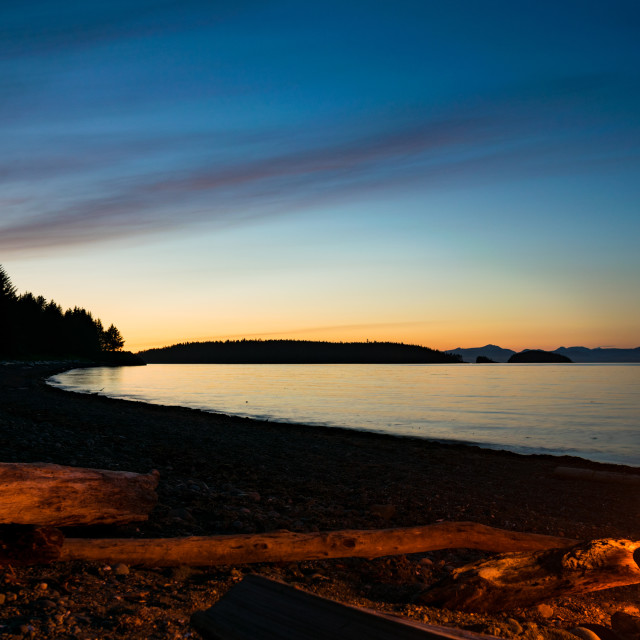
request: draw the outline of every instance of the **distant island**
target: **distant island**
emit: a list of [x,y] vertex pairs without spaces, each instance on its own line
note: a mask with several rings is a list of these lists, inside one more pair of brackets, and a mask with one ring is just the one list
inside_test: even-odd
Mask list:
[[[631,349],[609,348],[596,348],[592,349],[579,346],[574,347],[559,347],[551,352],[568,358],[575,363],[631,363],[640,362],[640,347]],[[466,348],[458,348],[446,351],[446,353],[460,356],[464,362],[478,362],[478,357],[487,358],[498,363],[506,363],[516,353],[514,350],[502,348],[495,345],[489,344],[482,347]]]
[[566,356],[553,352],[541,350],[526,350],[514,354],[509,358],[508,363],[572,363],[571,359]]
[[421,346],[390,342],[335,342],[292,340],[244,340],[230,341],[222,341],[181,343],[166,347],[141,351],[137,354],[148,364],[317,364],[361,363],[366,364],[390,364],[394,363],[415,364],[453,364],[463,362],[458,355],[443,352]]

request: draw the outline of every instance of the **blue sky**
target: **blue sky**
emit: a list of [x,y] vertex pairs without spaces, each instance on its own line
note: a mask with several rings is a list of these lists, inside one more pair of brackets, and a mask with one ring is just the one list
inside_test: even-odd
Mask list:
[[509,348],[640,345],[640,254],[637,250],[640,222],[640,6],[635,2],[322,2],[132,2],[34,2],[0,8],[0,260],[20,291],[32,290],[65,306],[82,305],[120,328],[132,349],[181,341],[245,336],[405,340],[439,348],[497,343]]

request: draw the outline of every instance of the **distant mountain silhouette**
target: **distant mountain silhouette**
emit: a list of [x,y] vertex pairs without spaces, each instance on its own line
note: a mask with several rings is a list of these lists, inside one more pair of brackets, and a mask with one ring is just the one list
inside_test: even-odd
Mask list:
[[[560,347],[552,352],[568,357],[573,363],[627,363],[640,362],[640,347],[632,349],[604,348],[569,347],[571,348]],[[517,352],[510,349],[504,349],[495,345],[490,344],[483,347],[470,348],[466,349],[460,348],[445,351],[454,354],[461,356],[464,362],[477,362],[477,357],[482,356],[498,362],[507,362],[512,355]]]
[[507,362],[510,357],[516,352],[510,349],[504,349],[496,345],[488,344],[483,347],[471,348],[465,349],[461,348],[445,351],[448,353],[460,356],[464,362],[477,362],[477,358],[480,356],[487,358],[494,362]]
[[571,348],[559,347],[555,352],[569,357],[573,362],[580,363],[598,363],[613,363],[640,362],[640,347],[632,349],[602,348],[591,349],[583,347],[569,347]]
[[238,341],[195,342],[178,344],[162,348],[146,350],[138,353],[147,364],[163,363],[224,363],[269,364],[355,363],[461,363],[461,357],[420,346],[388,342],[362,342],[344,343],[290,340],[242,340]]
[[553,352],[538,350],[524,350],[511,356],[508,361],[510,363],[572,363],[571,359],[566,356]]

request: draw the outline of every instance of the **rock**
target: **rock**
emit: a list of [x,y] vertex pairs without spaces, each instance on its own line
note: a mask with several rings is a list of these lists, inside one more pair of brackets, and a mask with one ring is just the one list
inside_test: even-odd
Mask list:
[[52,609],[56,607],[57,606],[56,602],[52,601],[53,600],[47,599],[42,598],[37,601],[40,606],[45,609]]
[[126,564],[120,563],[118,563],[113,566],[113,571],[115,575],[122,576],[128,575],[130,572],[129,568]]
[[370,513],[378,516],[385,520],[389,520],[395,516],[397,511],[395,505],[391,504],[378,504],[376,505],[372,505],[370,509]]
[[584,627],[574,627],[570,632],[574,635],[584,640],[602,640],[598,634],[591,630]]
[[4,593],[0,593],[0,605],[4,604],[5,602],[6,597]]
[[623,640],[640,640],[640,617],[632,615],[623,611],[617,611],[611,617],[611,625],[614,632]]
[[521,626],[518,621],[512,618],[508,618],[506,621],[506,625],[509,631],[515,635],[520,635],[523,630]]
[[575,636],[570,632],[563,629],[551,627],[546,627],[541,630],[541,635],[544,640],[576,640],[576,636]]
[[544,618],[548,618],[552,616],[554,612],[553,608],[546,604],[542,603],[542,604],[537,605],[536,610],[539,615]]
[[600,624],[594,623],[583,623],[579,626],[592,632],[598,636],[602,640],[620,640],[619,636],[610,628]]
[[174,508],[169,511],[169,517],[175,520],[181,520],[187,522],[193,522],[194,519],[190,511],[185,508]]

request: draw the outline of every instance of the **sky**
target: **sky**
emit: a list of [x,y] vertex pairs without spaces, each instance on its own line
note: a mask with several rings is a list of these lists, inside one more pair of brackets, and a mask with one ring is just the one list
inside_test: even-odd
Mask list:
[[187,341],[247,338],[402,341],[442,349],[496,344],[513,349],[571,346],[639,347],[640,341],[640,5],[636,0],[408,1],[300,2],[131,0],[94,3],[77,0],[33,0],[27,3],[2,3],[0,10],[0,261],[20,292],[31,291],[66,307],[86,307],[106,325],[115,323],[132,351]]

